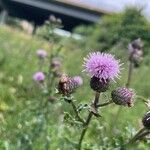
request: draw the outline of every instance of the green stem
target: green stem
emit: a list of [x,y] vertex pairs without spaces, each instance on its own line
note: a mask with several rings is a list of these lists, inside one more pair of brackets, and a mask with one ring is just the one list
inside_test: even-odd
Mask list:
[[[87,130],[90,122],[92,118],[93,114],[92,112],[89,112],[89,114],[83,127],[83,129],[80,137],[78,146],[78,150],[81,150],[82,142],[86,133]],[[100,93],[98,92],[95,93],[94,107],[97,108],[97,105],[99,102]]]
[[147,99],[142,96],[136,95],[136,98],[138,98],[142,100],[144,102],[148,102]]
[[39,58],[39,70],[42,71],[43,70],[44,62],[44,58]]
[[45,141],[46,139],[45,149],[48,150],[49,150],[49,145],[48,132],[48,127],[49,113],[49,107],[47,106],[49,106],[47,98],[46,101],[44,105],[45,109],[44,118],[45,116],[45,139],[46,137]]
[[48,78],[47,85],[49,93],[51,93],[52,89],[50,89],[54,86],[52,86],[54,81],[54,73],[52,71],[52,65],[51,67],[53,56],[53,43],[52,43],[50,48],[51,50],[51,52],[49,58],[49,63],[48,74]]
[[84,124],[85,123],[83,119],[79,116],[76,106],[73,101],[72,99],[71,102],[70,102],[75,113],[77,119]]
[[114,102],[111,100],[105,103],[99,104],[98,103],[97,107],[101,107],[106,106]]
[[128,144],[132,144],[139,139],[140,136],[144,133],[145,129],[146,128],[142,128],[142,129],[138,131],[136,135],[130,140]]
[[133,70],[133,62],[131,60],[130,62],[128,74],[128,77],[126,85],[126,87],[129,87],[130,86],[131,78]]
[[150,131],[147,131],[143,133],[135,140],[141,140],[146,136],[150,134]]
[[81,134],[78,146],[78,150],[81,150],[82,142],[88,128],[88,126],[90,122],[93,115],[92,112],[90,112],[84,125],[84,127]]
[[[133,71],[133,66],[134,68],[133,64],[134,65],[132,61],[130,61],[129,69],[128,72],[128,76],[126,86],[128,88],[130,86],[132,73]],[[113,120],[113,124],[118,121],[119,116],[122,110],[122,107],[119,107],[116,114],[114,119]]]

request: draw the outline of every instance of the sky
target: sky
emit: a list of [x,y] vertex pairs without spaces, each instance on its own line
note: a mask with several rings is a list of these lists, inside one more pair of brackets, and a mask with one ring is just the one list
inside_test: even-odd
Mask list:
[[144,9],[143,8],[143,13],[150,21],[150,0],[69,0],[79,4],[80,3],[84,4],[85,3],[87,5],[97,8],[103,9],[107,11],[115,12],[119,12],[123,10],[126,6],[136,6],[140,8],[143,7]]

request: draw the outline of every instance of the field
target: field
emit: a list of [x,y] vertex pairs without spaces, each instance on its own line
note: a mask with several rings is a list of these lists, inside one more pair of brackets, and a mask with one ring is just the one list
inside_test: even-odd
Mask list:
[[[45,138],[43,133],[39,135],[42,119],[39,114],[42,109],[39,102],[43,100],[39,90],[36,86],[32,78],[33,74],[38,70],[38,63],[36,55],[36,49],[45,49],[50,54],[52,49],[52,45],[36,36],[31,36],[24,33],[13,28],[5,26],[7,27],[0,27],[0,149],[12,150],[29,149],[43,149]],[[149,87],[150,87],[149,77],[150,71],[149,66],[142,64],[140,67],[134,70],[132,78],[131,86],[135,91],[136,95],[135,98],[136,102],[133,108],[122,107],[112,104],[100,110],[102,117],[98,118],[95,117],[89,127],[90,129],[87,133],[82,146],[87,150],[94,149],[115,149],[118,145],[124,141],[126,141],[134,135],[142,126],[141,119],[148,109],[144,103],[142,97],[146,99],[150,97]],[[75,146],[80,136],[81,129],[80,124],[76,125],[64,120],[64,112],[74,115],[72,109],[68,103],[57,99],[54,103],[50,103],[49,110],[48,130],[49,136],[50,149],[55,150],[55,149],[66,150],[74,149]],[[88,54],[89,50],[81,48],[71,50],[69,46],[64,45],[62,50],[63,56],[63,72],[73,76],[78,75],[82,76],[84,83],[77,91],[75,94],[76,103],[89,103],[93,98],[93,92],[89,86],[89,78],[83,71],[83,58]],[[120,61],[123,63],[121,77],[117,82],[112,85],[107,93],[102,95],[101,103],[103,99],[109,97],[111,89],[113,89],[118,86],[124,86],[127,79],[128,65],[127,58]],[[137,145],[137,149],[148,149],[149,145],[148,143],[141,142],[141,144]],[[82,115],[85,116],[88,112],[86,109]],[[118,109],[120,109],[118,116],[116,116]],[[44,66],[46,70],[49,66]]]

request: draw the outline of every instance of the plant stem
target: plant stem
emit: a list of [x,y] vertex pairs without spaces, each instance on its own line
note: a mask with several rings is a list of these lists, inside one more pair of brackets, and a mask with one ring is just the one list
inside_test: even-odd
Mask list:
[[72,99],[71,102],[70,102],[75,113],[77,119],[84,124],[85,123],[83,119],[79,116],[76,106],[73,101]]
[[[90,122],[92,118],[93,114],[92,112],[89,112],[89,114],[83,127],[83,128],[80,138],[78,146],[78,150],[81,150],[82,142],[86,133],[87,130]],[[97,105],[99,102],[100,93],[98,92],[96,92],[95,95],[94,106],[96,110],[97,106]]]
[[[53,49],[54,51],[53,47],[53,43],[50,44],[51,53],[50,51],[49,62],[48,75],[47,87],[52,87],[53,82],[54,78],[54,76],[52,70],[52,65],[51,67],[53,56]],[[49,93],[51,93],[51,89],[49,89]],[[53,78],[53,79],[52,80],[52,78]]]
[[44,64],[44,59],[42,58],[40,58],[39,63],[39,70],[42,71]]
[[142,96],[136,95],[136,98],[138,98],[142,100],[144,102],[148,102],[147,99]]
[[94,106],[97,107],[97,105],[99,102],[100,93],[98,92],[96,92],[95,95]]
[[150,134],[150,131],[147,131],[143,133],[135,140],[140,140],[149,134]]
[[131,78],[133,70],[133,62],[131,60],[130,62],[128,74],[128,77],[126,85],[126,87],[129,87],[130,86]]
[[137,132],[137,134],[126,144],[132,144],[139,139],[140,136],[144,133],[145,129],[146,128],[143,128]]
[[49,150],[49,145],[48,132],[48,127],[49,113],[49,106],[47,98],[46,101],[44,105],[45,113],[44,111],[45,123],[45,135],[46,138],[45,141],[46,139],[45,143],[46,141],[45,145],[45,149],[48,150]]
[[88,126],[90,122],[93,115],[92,112],[90,112],[84,125],[84,127],[81,134],[78,146],[78,150],[81,150],[82,142],[86,132],[88,128]]
[[111,100],[105,103],[99,104],[97,104],[97,107],[102,107],[110,104],[114,102]]
[[[128,88],[130,86],[131,78],[133,70],[133,65],[134,65],[132,61],[130,61],[128,72],[128,76],[126,86]],[[115,119],[113,119],[113,123],[118,121],[119,116],[122,110],[122,107],[119,107],[115,116]]]

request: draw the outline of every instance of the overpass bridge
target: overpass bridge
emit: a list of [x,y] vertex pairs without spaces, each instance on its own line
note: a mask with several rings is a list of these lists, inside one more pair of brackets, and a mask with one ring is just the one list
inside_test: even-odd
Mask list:
[[106,11],[91,7],[88,5],[81,4],[77,2],[77,0],[29,0],[0,0],[0,7],[5,10],[6,10],[9,15],[12,16],[24,19],[29,21],[35,23],[35,25],[42,25],[47,18],[52,14],[56,16],[57,17],[61,18],[63,23],[65,31],[66,30],[71,30],[76,26],[82,24],[88,24],[97,22],[102,15],[110,12],[106,12]]

